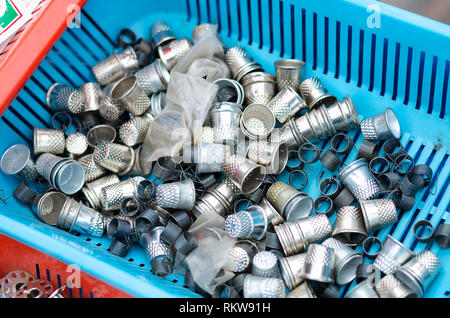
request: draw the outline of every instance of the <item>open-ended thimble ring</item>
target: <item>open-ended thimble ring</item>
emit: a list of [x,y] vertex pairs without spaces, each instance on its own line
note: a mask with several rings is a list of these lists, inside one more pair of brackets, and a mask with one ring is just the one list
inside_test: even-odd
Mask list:
[[327,216],[327,217],[331,217],[334,213],[335,209],[334,208],[333,200],[330,197],[326,196],[321,196],[315,200],[314,203],[314,211],[318,214],[323,214]]
[[327,196],[331,198],[333,200],[337,197],[340,191],[340,186],[338,181],[334,178],[325,178],[320,182],[319,186],[319,190],[322,196]]
[[390,167],[389,160],[383,157],[375,157],[369,162],[369,166],[370,170],[375,177],[379,176],[380,175],[388,173],[390,171]]
[[[417,241],[418,241],[422,243],[426,243],[430,242],[433,238],[435,233],[434,228],[430,221],[426,220],[421,220],[417,222],[416,222],[413,229],[414,235]],[[421,236],[426,230],[427,229],[429,230],[429,234],[425,236]]]
[[[321,151],[318,146],[310,143],[305,143],[300,146],[298,150],[298,154],[299,158],[303,163],[310,164],[317,162],[320,158]],[[310,159],[307,157],[309,153],[313,153],[313,157]]]
[[340,154],[348,154],[352,151],[354,144],[353,140],[347,135],[342,133],[337,133],[339,134],[334,135],[331,140],[331,148],[335,153]]
[[[362,245],[363,251],[365,256],[372,260],[376,258],[380,253],[383,247],[383,243],[382,242],[379,238],[372,236],[367,238],[363,241]],[[373,245],[378,245],[379,247],[376,252],[372,253],[370,251]]]
[[[308,184],[309,180],[308,174],[304,171],[300,169],[296,170],[294,170],[289,173],[288,180],[288,184],[294,188],[299,191],[303,190]],[[295,178],[296,179],[298,179],[303,180],[300,186],[296,186]]]
[[[60,111],[52,115],[51,122],[53,129],[67,131],[71,126],[73,122],[72,117],[69,113]],[[60,121],[60,126],[56,123]]]

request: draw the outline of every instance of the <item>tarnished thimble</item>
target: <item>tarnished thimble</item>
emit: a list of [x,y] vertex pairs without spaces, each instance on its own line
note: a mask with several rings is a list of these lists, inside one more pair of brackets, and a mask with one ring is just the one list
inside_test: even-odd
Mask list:
[[52,109],[56,111],[65,111],[70,112],[74,114],[78,114],[84,111],[86,106],[86,101],[85,94],[81,91],[77,90],[72,87],[60,83],[56,83],[50,87],[47,93],[46,101],[48,106]]
[[249,194],[253,192],[260,187],[265,176],[265,169],[262,167],[240,155],[233,155],[227,159],[224,169],[226,175],[239,187],[240,191],[244,194]]
[[391,108],[387,108],[384,113],[375,116],[367,119],[361,122],[361,130],[362,134],[366,140],[370,140],[387,139],[394,138],[399,139],[401,136],[401,131],[400,124],[397,117]]
[[[375,197],[381,193],[382,189],[377,181],[371,172],[366,159],[362,158],[355,161],[348,165],[339,173],[338,177],[340,181],[353,195],[358,201],[371,199]],[[367,229],[370,234],[371,230]]]
[[214,130],[214,139],[216,143],[235,143],[237,139],[239,128],[240,120],[242,113],[242,106],[238,104],[228,102],[224,102],[219,104],[215,104],[211,110],[210,109],[211,120]]
[[115,83],[109,85],[105,88],[102,100],[100,104],[99,112],[101,117],[108,122],[113,122],[118,120],[121,115],[125,112],[125,105],[118,101],[114,100],[111,94],[112,90],[115,86]]
[[211,143],[204,143],[200,142],[193,146],[189,146],[184,148],[183,155],[183,163],[196,163],[196,171],[198,174],[207,173],[222,172],[227,159],[232,153],[232,149],[230,145],[219,144]]
[[441,261],[434,253],[428,250],[424,250],[406,263],[397,269],[394,275],[420,297],[422,297],[424,293],[432,282],[437,276],[441,269]]
[[417,298],[418,296],[416,293],[398,279],[392,274],[389,274],[384,277],[376,284],[375,289],[380,298]]
[[247,107],[246,107],[241,117],[240,122],[241,129],[244,134],[251,139],[263,139],[268,136],[274,130],[276,122],[275,118],[273,114],[268,107],[262,104],[253,104]]
[[283,278],[289,290],[293,290],[304,282],[303,274],[304,272],[304,266],[306,255],[305,253],[300,254],[282,258],[279,261],[280,270]]
[[113,127],[109,125],[99,125],[90,129],[88,133],[87,134],[87,141],[90,147],[94,148],[99,144],[102,142],[111,142],[111,143],[115,141],[117,134],[116,129]]
[[360,206],[364,221],[367,232],[370,233],[375,230],[396,222],[398,220],[398,216],[395,204],[392,199],[378,199],[376,200],[365,200],[359,201]]
[[120,126],[119,131],[119,136],[122,142],[126,145],[132,147],[137,145],[143,143],[146,137],[148,130],[150,127],[151,121],[150,121],[144,117],[135,117]]
[[305,64],[304,62],[299,60],[293,59],[283,59],[285,60],[280,60],[275,63],[276,71],[276,75],[278,91],[282,91],[286,87],[291,87],[295,91],[300,92],[300,86],[302,78],[303,68]]
[[337,215],[336,221],[333,229],[332,236],[338,239],[342,242],[350,246],[355,246],[361,243],[368,235],[367,231],[365,227],[364,219],[361,212],[359,208],[355,206],[346,206],[339,209]]
[[290,118],[303,109],[308,107],[300,96],[289,86],[287,86],[274,97],[267,105],[274,115],[279,122],[283,124],[290,119]]
[[226,218],[225,223],[225,230],[230,237],[237,238],[251,238],[255,240],[259,240],[263,238],[266,232],[268,224],[266,215],[263,212],[258,206],[252,206],[246,210],[235,214],[230,215]]
[[348,292],[345,298],[379,298],[378,294],[376,293],[372,283],[367,279],[358,284]]
[[190,179],[186,179],[185,181],[159,185],[156,190],[156,199],[157,205],[163,208],[168,208],[189,211],[193,209],[195,203],[196,197],[194,182]]
[[324,215],[314,215],[309,217],[297,220],[293,222],[287,222],[281,225],[275,226],[275,230],[285,255],[288,256],[303,252],[307,248],[309,244],[320,241],[327,237],[331,234],[331,225],[329,219]]
[[308,248],[305,259],[303,277],[309,280],[327,283],[330,283],[334,281],[334,271],[333,273],[335,259],[334,250],[323,245],[315,244],[311,244]]
[[242,105],[244,101],[245,96],[244,89],[241,84],[237,81],[231,79],[225,78],[221,78],[214,82],[219,88],[216,97],[216,102],[220,103],[223,102],[230,102]]
[[397,268],[405,263],[413,257],[414,253],[408,248],[390,235],[388,235],[385,241],[381,250],[378,255],[373,264],[377,269],[386,274],[390,274],[396,272]]
[[364,261],[362,254],[354,250],[335,238],[327,238],[321,245],[334,249],[335,260],[333,269],[336,283],[339,285],[344,285],[349,283],[355,279],[357,266]]
[[102,167],[96,164],[94,158],[93,154],[88,154],[88,155],[81,157],[83,158],[78,159],[78,161],[83,168],[85,172],[86,176],[86,182],[90,183],[91,182],[103,176],[106,172],[106,170]]
[[148,95],[156,94],[167,89],[168,84],[170,80],[170,76],[169,72],[160,59],[156,59],[153,63],[137,72],[135,74],[138,84],[144,92]]
[[0,167],[3,173],[10,175],[16,175],[22,178],[26,181],[34,181],[39,175],[35,163],[31,157],[31,152],[28,146],[21,144],[16,144],[6,150],[1,159]]
[[32,207],[33,212],[38,216],[41,221],[52,226],[56,226],[59,216],[67,200],[67,196],[59,192],[51,191],[37,196],[34,200]]
[[134,116],[139,116],[145,113],[149,109],[150,105],[150,99],[140,87],[137,82],[136,76],[131,76],[125,77],[120,80],[116,82],[111,91],[111,96],[114,100],[116,102],[120,103],[125,106],[126,110],[130,112]]
[[103,187],[100,191],[101,191],[100,200],[102,208],[106,211],[115,211],[120,210],[120,207],[123,200],[128,197],[135,197],[138,195],[137,190],[137,184],[133,178],[129,178],[129,179]]
[[142,234],[140,238],[140,243],[146,252],[147,255],[151,262],[152,270],[153,274],[159,277],[164,277],[168,275],[172,272],[173,268],[173,259],[174,257],[172,248],[160,238],[164,230],[164,227],[158,226],[160,227],[155,227],[152,231],[148,232]]
[[129,147],[122,145],[109,142],[101,142],[95,147],[94,154],[93,152],[95,163],[108,170],[112,171],[120,176],[127,174],[133,166],[135,158],[135,153],[133,149]]
[[158,51],[159,57],[162,62],[169,71],[173,69],[184,56],[189,52],[192,47],[192,44],[188,38],[183,38],[181,39],[177,39],[169,43],[162,46],[158,47]]
[[267,199],[263,197],[259,203],[259,207],[263,210],[266,215],[269,224],[276,225],[284,223],[284,219],[281,216],[276,210],[270,203]]
[[101,178],[86,184],[81,190],[87,200],[93,209],[97,210],[101,210],[101,191],[103,188],[121,182],[117,175],[112,174]]
[[266,167],[266,172],[269,174],[279,174],[284,171],[288,161],[288,147],[284,144],[270,143],[266,141],[251,142],[248,148],[248,158],[253,161],[257,163]]
[[252,266],[252,275],[260,277],[265,277],[270,278],[268,277],[278,278],[280,275],[278,264],[278,260],[277,256],[273,253],[269,251],[264,251],[256,254],[253,259]]
[[85,98],[86,104],[83,111],[84,112],[96,111],[100,109],[101,102],[103,98],[103,92],[99,84],[91,82],[92,83],[87,83],[83,84],[80,88],[80,91],[84,94]]
[[60,130],[49,129],[45,129],[34,127],[34,155],[45,153],[58,154],[63,154],[65,149],[65,138],[64,131]]
[[239,82],[246,75],[252,72],[259,71],[263,71],[262,66],[254,61],[242,47],[236,46],[229,49],[226,53],[225,60],[232,74],[234,79]]
[[267,199],[284,218],[287,222],[291,222],[309,216],[312,210],[313,206],[313,202],[312,198],[298,191],[294,188],[281,181],[279,181],[271,185],[267,192]]
[[330,106],[336,102],[337,100],[335,96],[329,94],[327,90],[321,81],[318,78],[314,77],[305,80],[301,83],[300,87],[300,91],[301,95],[306,103],[310,109],[316,108],[321,105]]
[[92,70],[97,80],[97,82],[103,86],[110,84],[122,78],[128,73],[138,70],[140,66],[139,61],[137,55],[135,51],[132,47],[128,47],[120,53],[113,53],[111,56],[95,65]]
[[313,289],[308,282],[303,282],[303,283],[290,292],[287,296],[287,298],[317,298],[317,297]]
[[266,105],[272,100],[275,95],[276,91],[276,86],[275,77],[269,73],[261,72],[253,72],[246,75],[242,80],[242,85],[244,89],[245,95],[245,100],[247,105],[256,104],[261,104]]
[[84,134],[80,133],[75,133],[68,136],[67,135],[65,147],[69,155],[69,157],[74,158],[78,158],[84,154],[87,151],[88,147],[87,137]]
[[156,47],[166,44],[171,41],[175,40],[176,38],[173,33],[172,29],[165,23],[161,21],[158,21],[152,25],[151,30],[152,39]]
[[252,262],[255,255],[259,252],[259,248],[254,242],[247,240],[238,241],[234,247],[230,251],[224,268],[230,271],[237,273],[243,272],[247,270]]
[[[194,28],[192,32],[193,43],[195,44],[199,42],[205,35],[210,29],[215,28],[217,29],[217,26],[207,23],[203,23],[205,24],[201,24]],[[220,43],[221,43],[221,41],[219,36],[216,32],[216,36]]]
[[244,286],[243,290],[244,294],[244,298],[286,298],[286,287],[281,279],[277,278],[272,278],[258,277],[251,275],[246,275],[244,282]]
[[149,110],[150,112],[154,117],[158,116],[165,107],[166,105],[166,92],[159,92],[161,93],[153,94],[151,97],[151,105]]

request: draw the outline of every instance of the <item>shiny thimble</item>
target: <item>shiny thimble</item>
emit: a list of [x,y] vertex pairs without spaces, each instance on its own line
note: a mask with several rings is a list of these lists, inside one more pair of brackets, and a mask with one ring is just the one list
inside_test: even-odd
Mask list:
[[198,143],[214,143],[214,130],[213,128],[208,126],[203,126],[205,127],[202,127],[199,136]]
[[65,159],[49,153],[45,153],[41,155],[40,155],[36,161],[36,171],[48,181],[50,182],[51,180],[51,173],[54,167],[59,163],[65,160]]
[[49,225],[56,226],[59,216],[65,203],[67,199],[67,196],[59,192],[50,191],[37,196],[34,201],[32,208],[33,212],[38,216],[41,221]]
[[152,272],[155,275],[159,277],[165,277],[172,273],[173,269],[173,264],[174,254],[173,250],[170,245],[164,242],[161,238],[161,236],[164,231],[164,227],[158,226],[149,232],[143,233],[140,237],[140,243],[146,252],[147,255],[151,262]]
[[153,63],[137,72],[135,74],[138,84],[144,92],[148,95],[156,94],[167,89],[168,84],[170,80],[170,76],[169,72],[160,59],[156,59]]
[[[53,187],[58,190],[68,195],[72,195],[80,191],[85,183],[86,177],[85,172],[81,164],[71,159],[66,159],[62,158],[64,159],[58,161],[55,165],[51,164],[53,160],[49,160],[46,165],[44,169],[44,173],[46,176],[46,178]],[[51,167],[51,170],[46,168]],[[47,179],[48,175],[50,177]]]
[[100,200],[102,208],[106,211],[116,211],[120,210],[120,207],[123,200],[128,197],[135,197],[138,195],[137,188],[137,184],[133,178],[126,179],[127,180],[107,186],[103,187],[101,190]]
[[252,140],[257,139],[263,139],[270,135],[273,130],[274,130],[276,123],[275,117],[268,107],[262,104],[253,104],[245,108],[240,120],[240,126],[243,133]]
[[302,78],[303,68],[305,64],[304,62],[299,60],[293,59],[283,59],[285,60],[280,60],[275,63],[276,71],[276,75],[278,91],[282,91],[286,87],[291,87],[295,91],[300,92],[300,86]]
[[306,257],[306,253],[301,253],[303,254],[299,254],[287,257],[284,257],[279,260],[280,269],[283,279],[287,286],[291,291],[304,282],[303,274],[304,272],[304,265]]
[[56,111],[63,111],[70,112],[74,114],[78,114],[85,111],[86,103],[86,98],[84,93],[69,86],[60,83],[56,83],[50,87],[47,93],[46,101],[48,106],[52,109]]
[[329,219],[324,215],[314,215],[312,216],[300,219],[293,222],[287,222],[281,225],[275,226],[275,231],[286,256],[290,256],[302,252],[312,243],[320,241],[324,239],[330,235],[332,231]]
[[263,210],[267,217],[268,221],[269,224],[276,225],[284,223],[284,219],[282,217],[270,203],[267,199],[263,197],[259,203],[259,207]]
[[99,84],[97,83],[85,83],[80,87],[80,91],[84,94],[85,98],[86,104],[83,111],[86,112],[92,111],[96,111],[100,109],[101,102],[103,98],[103,92]]
[[[201,24],[194,28],[192,32],[193,43],[195,44],[199,42],[206,34],[209,30],[213,28],[217,28],[218,27],[212,24],[206,23],[205,24]],[[216,33],[217,38],[221,44],[221,41],[218,34]]]
[[361,282],[351,289],[345,296],[345,298],[379,298],[378,294],[376,292],[372,283],[367,279]]
[[417,293],[416,293],[392,274],[389,274],[384,277],[376,284],[375,289],[380,298],[416,298],[418,297]]
[[122,142],[127,146],[132,147],[140,144],[144,142],[149,128],[150,128],[151,121],[150,121],[144,117],[135,117],[120,126],[119,131],[119,136]]
[[125,106],[121,102],[114,100],[111,94],[113,88],[115,84],[109,84],[104,90],[104,95],[101,102],[99,110],[100,115],[104,120],[108,122],[112,122],[117,121],[122,114],[126,111]]
[[226,269],[233,272],[238,273],[246,271],[249,267],[255,255],[259,252],[259,248],[254,242],[247,240],[243,240],[237,242],[235,246],[229,251],[226,263],[224,267]]
[[233,144],[236,143],[238,135],[240,120],[242,113],[242,106],[238,104],[228,102],[224,102],[219,104],[215,104],[210,111],[212,125],[214,129],[214,141],[217,143],[229,143]]
[[382,272],[387,275],[396,272],[398,267],[402,265],[414,257],[414,253],[408,248],[390,235],[388,235],[385,241],[381,250],[375,260],[373,264],[376,268]]
[[317,298],[317,297],[313,289],[308,282],[303,282],[303,283],[290,292],[287,296],[287,298]]
[[291,222],[299,219],[304,218],[309,216],[312,210],[313,206],[313,202],[312,198],[298,191],[294,188],[281,181],[278,181],[271,185],[267,192],[267,199],[284,218],[287,222]]
[[87,134],[87,141],[90,147],[94,148],[99,144],[102,142],[114,142],[116,138],[117,134],[116,129],[113,127],[109,125],[99,125],[90,129],[88,133]]
[[138,70],[140,66],[139,62],[138,57],[135,51],[132,47],[128,47],[120,53],[113,53],[111,56],[95,65],[92,70],[96,78],[98,83],[103,86],[110,84],[122,78],[128,73]]
[[87,151],[88,147],[87,137],[84,134],[80,133],[75,133],[68,136],[67,135],[65,147],[70,158],[75,158],[75,159],[80,157]]
[[63,154],[65,149],[65,136],[64,131],[60,130],[49,129],[45,129],[34,127],[34,155],[45,153],[58,154]]
[[161,21],[157,21],[159,22],[154,23],[151,28],[151,34],[153,42],[155,45],[155,47],[158,47],[176,39],[171,28],[165,23]]
[[31,152],[28,146],[21,144],[16,144],[6,150],[1,159],[0,166],[2,172],[8,175],[16,175],[22,178],[26,181],[30,182],[35,180],[39,175],[39,174],[36,168],[36,165],[31,156]]
[[335,280],[338,285],[344,285],[349,283],[354,280],[356,276],[356,272],[358,265],[362,264],[364,260],[362,254],[354,250],[335,238],[327,238],[322,244],[323,246],[334,249],[335,260],[333,269],[334,273]]
[[300,86],[300,91],[301,95],[306,103],[310,109],[316,108],[321,105],[330,106],[337,101],[336,97],[328,93],[328,91],[323,84],[318,78],[315,77],[304,80]]
[[[368,200],[373,198],[380,194],[383,191],[378,182],[370,171],[367,160],[362,158],[355,161],[348,165],[339,173],[338,177],[340,181],[353,195],[358,201],[363,200]],[[369,234],[371,232],[368,228]]]
[[78,159],[78,163],[82,166],[85,172],[86,176],[86,182],[90,183],[91,182],[103,176],[106,172],[106,170],[102,167],[96,164],[94,158],[93,154],[88,154],[88,155],[81,157],[83,158]]
[[153,94],[151,97],[151,105],[149,110],[151,114],[155,117],[159,115],[165,107],[166,105],[166,92],[159,92],[161,93]]
[[334,271],[333,273],[335,259],[334,250],[323,245],[315,244],[311,244],[308,249],[305,259],[303,275],[304,279],[326,283],[330,283],[334,281]]
[[363,216],[366,229],[368,233],[370,233],[375,230],[396,222],[398,220],[398,216],[395,204],[392,199],[379,199],[375,200],[365,200],[359,201],[361,211]]
[[278,264],[278,260],[277,256],[273,253],[269,251],[264,251],[256,254],[253,259],[252,266],[252,275],[260,277],[274,278],[278,278],[280,275]]
[[169,43],[162,46],[158,47],[158,51],[159,57],[162,62],[169,71],[173,69],[184,56],[186,56],[192,47],[192,44],[189,39],[185,38],[177,39]]
[[114,100],[116,102],[120,103],[125,106],[126,110],[130,112],[134,116],[139,116],[145,113],[149,109],[150,105],[150,99],[140,87],[137,83],[136,77],[132,75],[132,76],[125,77],[120,80],[116,82],[111,91],[111,96]]
[[251,238],[255,240],[259,240],[263,238],[266,232],[268,224],[266,215],[263,212],[263,211],[256,206],[252,206],[245,211],[230,215],[226,218],[225,223],[225,230],[230,237],[237,238]]
[[268,174],[279,174],[285,170],[288,160],[288,148],[285,144],[271,143],[264,141],[255,141],[250,143],[247,156],[251,160],[265,167]]
[[368,235],[367,231],[365,227],[364,219],[361,212],[359,208],[355,206],[346,206],[339,209],[337,215],[336,221],[333,229],[332,236],[338,239],[342,242],[350,246],[355,246],[361,243]]
[[277,278],[272,278],[258,277],[251,275],[246,275],[244,282],[244,286],[243,290],[244,294],[244,298],[286,298],[286,287],[284,283],[281,279]]
[[184,149],[183,154],[183,163],[196,163],[196,170],[197,174],[220,172],[223,172],[223,167],[225,163],[227,158],[231,155],[232,151],[231,146],[222,144],[208,143],[204,143],[200,142],[193,146],[190,145]]
[[388,139],[392,138],[399,139],[401,136],[401,130],[399,121],[397,117],[391,108],[387,108],[384,113],[375,116],[367,119],[361,122],[361,130],[362,134],[366,140],[371,140]]
[[216,97],[216,101],[220,103],[221,102],[232,102],[241,105],[244,103],[244,89],[240,83],[234,80],[226,78],[221,78],[214,82],[219,88]]
[[406,263],[397,269],[395,276],[421,298],[428,287],[437,276],[441,269],[441,261],[434,253],[428,250],[424,250]]
[[229,49],[226,53],[225,60],[233,76],[234,80],[239,81],[243,80],[244,76],[252,72],[263,71],[262,66],[254,61],[242,47],[236,46]]
[[109,142],[100,142],[95,148],[93,155],[96,164],[121,176],[127,174],[132,168],[134,163],[135,157],[135,153],[133,149],[129,147],[122,145]]
[[87,200],[92,208],[96,210],[100,210],[102,206],[101,203],[101,197],[102,193],[101,190],[106,187],[111,185],[118,184],[120,180],[117,175],[112,174],[101,178],[86,184],[81,190]]
[[254,192],[260,187],[265,176],[265,169],[262,167],[240,155],[233,155],[227,159],[224,169],[226,175],[231,180],[239,187],[240,191],[244,194],[249,194]]
[[266,105],[272,100],[275,95],[276,91],[276,84],[275,77],[269,73],[261,72],[253,72],[246,75],[242,80],[242,85],[244,89],[245,95],[245,100],[247,105],[256,104],[261,104]]
[[190,179],[186,179],[185,181],[158,185],[156,192],[156,201],[157,205],[163,208],[168,208],[189,211],[193,209],[195,203],[196,197],[194,182]]
[[286,123],[290,118],[303,109],[308,107],[307,106],[301,97],[290,86],[287,86],[274,97],[267,105],[274,115],[278,121],[282,124]]

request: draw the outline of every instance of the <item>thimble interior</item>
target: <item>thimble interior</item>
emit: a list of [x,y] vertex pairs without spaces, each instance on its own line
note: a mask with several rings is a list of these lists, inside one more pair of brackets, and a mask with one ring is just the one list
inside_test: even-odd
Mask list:
[[117,82],[115,86],[112,89],[111,93],[111,97],[115,100],[120,100],[127,96],[132,92],[136,85],[137,79],[133,76],[128,76]]
[[16,174],[23,170],[30,158],[30,149],[24,145],[19,144],[11,147],[3,154],[0,165],[2,170],[5,174],[10,175]]
[[275,118],[272,112],[266,106],[259,104],[255,104],[247,107],[244,112],[242,116],[242,123],[246,131],[252,135],[259,136],[266,136],[271,133],[275,126]]
[[394,138],[399,139],[401,136],[401,131],[400,124],[397,117],[393,111],[391,110],[393,109],[387,108],[384,114],[387,126],[391,134]]
[[57,192],[52,192],[43,196],[38,204],[38,210],[41,220],[50,225],[56,226],[59,216],[65,203],[67,198],[64,194]]
[[87,137],[88,144],[92,147],[96,147],[99,143],[104,142],[112,142],[116,139],[117,133],[114,127],[107,125],[100,125],[93,128],[88,132]]
[[256,167],[252,170],[250,172],[247,176],[242,183],[242,192],[248,194],[252,193],[258,189],[262,183],[262,181],[265,177],[265,171],[263,167],[257,166],[259,167]]

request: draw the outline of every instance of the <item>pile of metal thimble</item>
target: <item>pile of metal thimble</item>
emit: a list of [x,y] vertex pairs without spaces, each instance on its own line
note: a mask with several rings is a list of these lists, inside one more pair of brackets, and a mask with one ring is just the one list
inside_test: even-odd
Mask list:
[[10,272],[5,276],[0,279],[0,298],[65,298],[60,294],[66,289],[67,285],[57,288],[52,285],[52,283],[44,279],[37,279],[25,270],[15,270]]
[[[304,62],[297,60],[280,60],[275,63],[276,77],[270,74],[241,47],[224,48],[223,58],[233,78],[216,79],[217,93],[196,144],[180,150],[179,156],[160,158],[149,167],[141,167],[140,154],[152,123],[164,110],[171,71],[196,45],[213,26],[204,23],[193,30],[193,42],[186,38],[177,38],[165,23],[157,22],[151,27],[152,39],[122,44],[123,48],[91,68],[98,82],[85,84],[78,88],[57,82],[48,90],[47,105],[55,114],[52,121],[53,129],[35,127],[33,150],[24,145],[13,145],[3,156],[1,166],[3,173],[19,176],[24,181],[15,191],[15,198],[32,207],[33,213],[43,222],[69,232],[96,237],[107,235],[111,238],[110,252],[123,258],[133,245],[143,247],[148,255],[153,274],[163,278],[170,275],[176,266],[185,267],[186,284],[205,296],[259,298],[282,297],[305,298],[342,296],[339,290],[358,278],[359,284],[348,292],[346,297],[420,297],[440,271],[440,261],[432,252],[425,250],[417,255],[392,237],[388,237],[371,266],[375,277],[358,273],[358,268],[370,254],[369,234],[399,220],[398,210],[411,210],[415,194],[431,184],[432,170],[423,165],[415,165],[398,140],[401,134],[399,121],[391,109],[361,122],[349,96],[340,100],[331,94],[318,78],[303,78]],[[197,249],[204,237],[191,229],[207,223],[208,219],[222,220],[217,230],[235,241],[234,247],[224,252],[227,260],[221,268],[232,277],[209,293],[200,287],[182,261]],[[322,198],[315,201],[289,178],[289,183],[278,181],[286,171],[306,174],[308,168],[338,173],[318,181]],[[357,159],[346,165],[342,164],[354,146],[344,132],[360,127],[365,138]],[[333,137],[333,151],[324,152],[317,145]],[[301,163],[295,167],[288,166],[293,157],[300,157]],[[316,152],[315,159],[306,159],[304,151]],[[325,213],[320,207],[324,202],[330,205]],[[332,225],[330,218],[337,211],[336,221]],[[381,147],[386,157],[377,157]],[[342,150],[340,145],[344,140],[349,144]],[[324,166],[311,165],[320,159]],[[143,175],[142,170],[152,171],[152,175]]]

